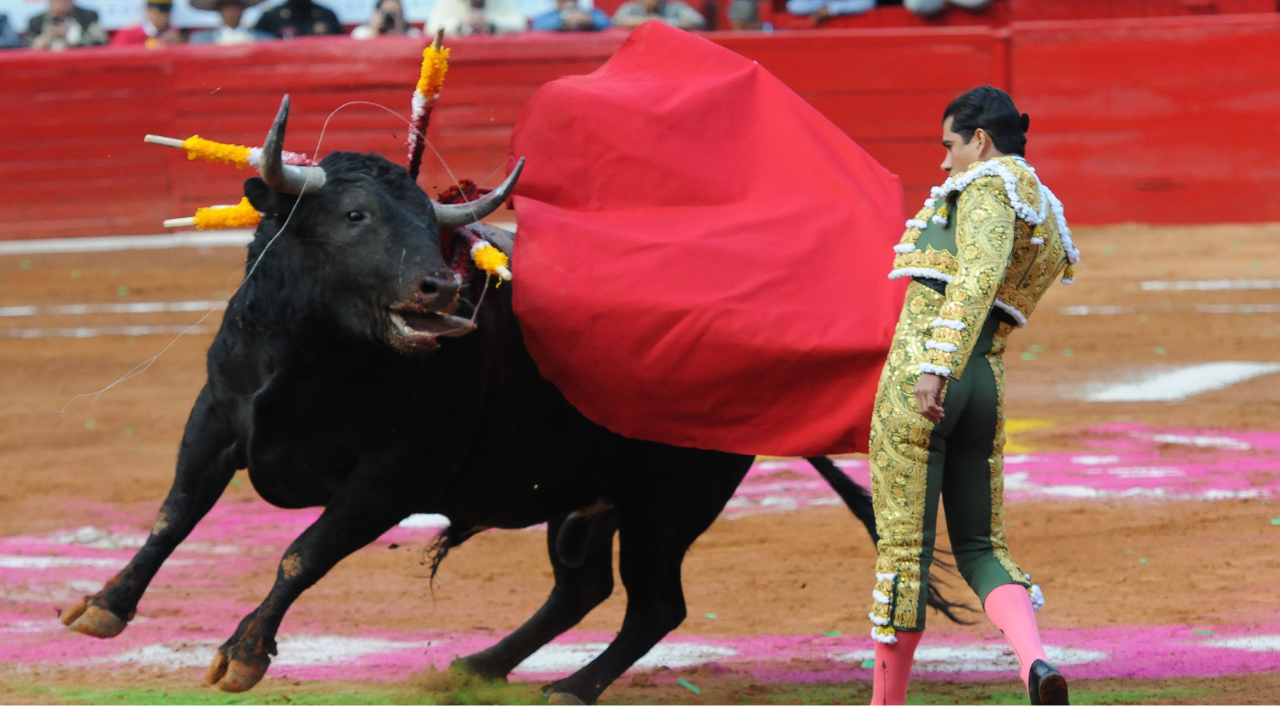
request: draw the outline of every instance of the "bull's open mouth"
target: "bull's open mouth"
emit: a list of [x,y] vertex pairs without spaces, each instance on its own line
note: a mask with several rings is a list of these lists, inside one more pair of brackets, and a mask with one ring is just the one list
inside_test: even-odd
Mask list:
[[477,327],[470,319],[437,312],[427,312],[404,309],[394,309],[389,312],[392,323],[401,336],[412,343],[429,341],[439,337],[456,337],[467,334]]

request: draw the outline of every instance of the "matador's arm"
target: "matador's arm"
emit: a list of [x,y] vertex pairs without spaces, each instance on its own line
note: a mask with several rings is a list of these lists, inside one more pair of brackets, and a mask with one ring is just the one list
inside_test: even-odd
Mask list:
[[992,308],[1009,263],[1014,240],[1016,216],[1007,196],[1001,177],[984,177],[973,182],[959,195],[956,216],[957,273],[947,286],[944,304],[927,340],[928,360],[920,365],[920,371],[957,379],[961,377],[975,343]]

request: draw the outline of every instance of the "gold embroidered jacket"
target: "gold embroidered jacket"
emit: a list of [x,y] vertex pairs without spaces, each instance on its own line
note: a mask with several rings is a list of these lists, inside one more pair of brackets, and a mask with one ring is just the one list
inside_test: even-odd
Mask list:
[[963,173],[934,188],[924,208],[908,222],[889,278],[924,278],[946,283],[945,299],[925,341],[929,360],[920,364],[920,371],[960,378],[982,326],[994,306],[1006,312],[1019,327],[1025,325],[1035,306],[1056,277],[1065,271],[1063,283],[1071,283],[1077,255],[1059,202],[1020,156],[1007,156],[972,165]]

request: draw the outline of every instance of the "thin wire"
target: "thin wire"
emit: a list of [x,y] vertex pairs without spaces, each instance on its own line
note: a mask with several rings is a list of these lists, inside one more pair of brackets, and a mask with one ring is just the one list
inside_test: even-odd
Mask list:
[[490,285],[491,276],[486,273],[485,278],[485,282],[479,299],[478,299],[473,311],[473,315],[470,321],[473,326],[476,324],[476,318],[478,317],[478,313],[484,301]]
[[[140,363],[106,386],[94,392],[74,395],[60,410],[45,409],[58,414],[63,414],[77,400],[83,398],[92,398],[90,404],[94,403],[101,395],[123,383],[145,372],[182,337],[201,325],[208,318],[219,310],[211,309],[200,318],[177,334],[158,352],[148,359]],[[304,183],[303,190],[299,194],[279,230],[266,244],[244,277],[231,294],[232,298],[254,273],[267,252],[288,226],[300,203],[307,187]],[[349,106],[356,105],[368,105],[380,108],[391,114],[407,124],[408,120],[404,116],[381,104],[368,101],[349,101],[336,108],[330,113],[322,127],[313,157],[318,157],[329,123],[338,112]]]

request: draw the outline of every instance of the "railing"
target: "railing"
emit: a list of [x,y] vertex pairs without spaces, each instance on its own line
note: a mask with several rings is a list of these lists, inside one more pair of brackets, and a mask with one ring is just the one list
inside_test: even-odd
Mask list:
[[[1032,119],[1028,155],[1077,223],[1152,222],[1192,223],[1280,220],[1280,142],[1273,128],[1280,113],[1280,16],[1262,14],[1218,17],[1018,23],[1003,29],[976,27],[707,34],[713,41],[762,63],[903,179],[911,209],[940,178],[939,116],[948,99],[981,82],[1007,87]],[[145,133],[260,145],[283,92],[294,96],[287,148],[312,153],[328,120],[320,155],[337,149],[380,153],[397,160],[404,154],[405,124],[381,109],[360,103],[330,114],[348,102],[377,102],[407,116],[422,45],[413,39],[362,42],[322,38],[234,47],[189,46],[163,51],[107,49],[60,53],[0,54],[0,239],[160,232],[163,218],[189,215],[199,205],[237,202],[246,170],[185,161],[181,153],[141,143]],[[454,40],[452,67],[428,137],[456,175],[485,183],[505,170],[508,138],[524,104],[542,83],[563,75],[590,72],[606,60],[626,36],[617,32]],[[427,189],[452,183],[442,165],[429,152],[422,181]]]

